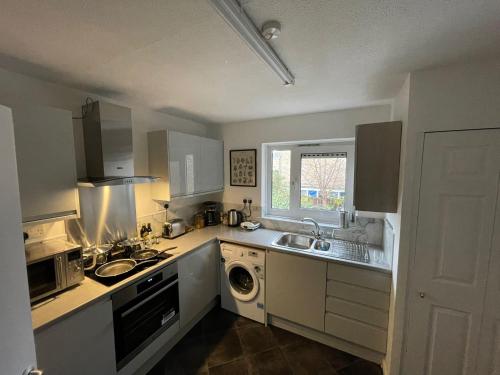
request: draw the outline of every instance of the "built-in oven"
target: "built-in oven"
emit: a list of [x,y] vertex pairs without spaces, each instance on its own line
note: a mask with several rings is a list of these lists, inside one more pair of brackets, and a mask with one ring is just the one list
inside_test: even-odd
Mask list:
[[32,303],[36,302],[77,284],[81,282],[84,278],[83,262],[82,257],[82,247],[65,241],[56,240],[32,244],[26,246],[27,270],[30,299]]
[[121,369],[139,353],[179,319],[179,297],[177,263],[172,263],[161,270],[136,282],[112,295],[115,342],[115,349],[117,370]]

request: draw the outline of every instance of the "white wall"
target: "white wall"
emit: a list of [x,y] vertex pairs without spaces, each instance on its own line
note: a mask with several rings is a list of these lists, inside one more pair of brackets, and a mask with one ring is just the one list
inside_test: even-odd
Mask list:
[[[399,246],[399,254],[397,287],[400,292],[396,296],[395,334],[404,330],[406,293],[408,285],[406,277],[411,269],[409,260],[413,258],[417,212],[418,186],[416,186],[421,154],[422,136],[424,132],[489,128],[500,128],[500,59],[481,62],[457,65],[413,72],[410,77],[408,120],[406,139],[406,159],[404,165],[404,175],[401,220],[401,236]],[[405,373],[395,366],[391,366],[391,374]],[[399,355],[394,350],[392,354],[393,363],[399,362]]]
[[[381,105],[301,115],[288,116],[268,119],[226,124],[220,126],[221,135],[224,141],[225,157],[225,188],[223,199],[225,203],[240,204],[245,197],[252,198],[255,206],[261,206],[261,170],[262,166],[261,153],[261,147],[262,143],[304,140],[314,140],[340,138],[353,138],[355,134],[355,125],[364,123],[388,121],[391,115],[391,105]],[[257,187],[251,188],[230,186],[229,173],[229,150],[245,148],[257,148],[257,162],[258,176]]]
[[[81,116],[81,106],[88,96],[118,104],[124,105],[132,108],[134,157],[135,173],[139,175],[148,174],[147,131],[168,128],[199,135],[210,136],[215,134],[215,128],[189,120],[180,118],[134,105],[126,102],[119,102],[86,92],[51,83],[23,75],[0,69],[0,104],[11,106],[33,103],[33,104],[44,105],[71,110],[75,118]],[[149,185],[136,185],[136,202],[137,216],[144,216],[158,209],[151,199]],[[82,157],[83,151],[81,120],[74,120],[77,156],[77,170],[79,177],[84,176],[85,172],[85,165]]]

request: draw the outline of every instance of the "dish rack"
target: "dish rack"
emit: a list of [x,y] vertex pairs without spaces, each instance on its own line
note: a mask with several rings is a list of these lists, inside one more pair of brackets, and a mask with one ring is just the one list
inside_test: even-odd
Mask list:
[[332,252],[334,256],[339,258],[344,259],[365,263],[370,263],[370,256],[367,244],[354,241],[343,240],[337,239],[332,240]]

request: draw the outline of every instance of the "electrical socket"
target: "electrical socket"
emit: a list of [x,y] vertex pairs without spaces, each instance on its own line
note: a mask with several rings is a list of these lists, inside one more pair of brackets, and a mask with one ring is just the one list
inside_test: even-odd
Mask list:
[[29,236],[31,238],[39,238],[44,236],[44,227],[41,223],[41,225],[36,225],[30,226],[26,228],[26,232]]

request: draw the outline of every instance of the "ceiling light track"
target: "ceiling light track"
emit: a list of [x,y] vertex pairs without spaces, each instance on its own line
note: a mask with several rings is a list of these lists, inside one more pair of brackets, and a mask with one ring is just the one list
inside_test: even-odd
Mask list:
[[278,75],[285,85],[294,85],[295,79],[286,66],[265,39],[241,6],[236,0],[208,0],[219,14],[240,36],[259,57]]

